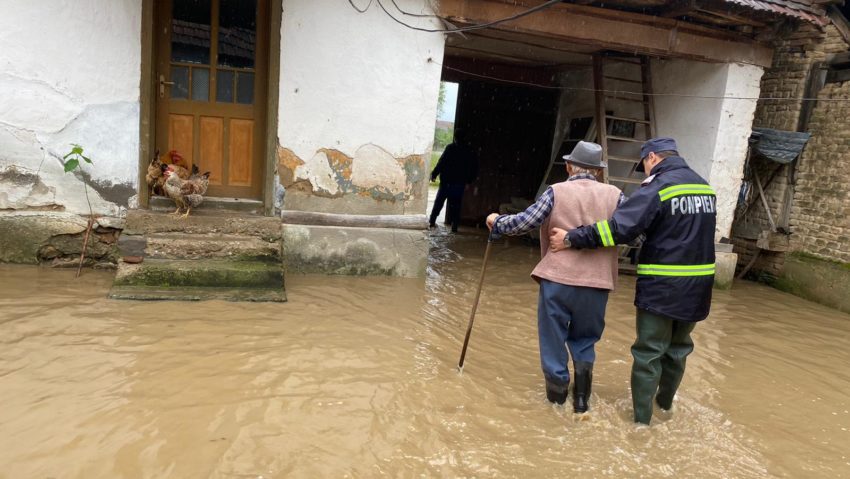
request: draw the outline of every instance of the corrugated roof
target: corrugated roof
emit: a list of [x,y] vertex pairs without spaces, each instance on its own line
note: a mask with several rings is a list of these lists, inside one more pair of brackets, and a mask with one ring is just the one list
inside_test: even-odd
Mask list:
[[725,0],[726,2],[747,7],[754,10],[771,12],[804,20],[815,24],[822,27],[828,24],[830,21],[825,10],[819,7],[813,5],[809,2],[799,2],[784,0]]

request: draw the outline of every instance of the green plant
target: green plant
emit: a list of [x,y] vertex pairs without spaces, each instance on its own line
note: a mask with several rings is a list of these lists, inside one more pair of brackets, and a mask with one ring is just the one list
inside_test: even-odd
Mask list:
[[87,182],[83,173],[82,162],[93,164],[92,160],[89,157],[85,156],[83,147],[78,144],[72,144],[72,149],[63,158],[65,173],[73,172],[79,170],[81,174],[85,195],[89,210],[89,216],[76,277],[79,277],[84,260],[89,239],[95,218],[89,197]]

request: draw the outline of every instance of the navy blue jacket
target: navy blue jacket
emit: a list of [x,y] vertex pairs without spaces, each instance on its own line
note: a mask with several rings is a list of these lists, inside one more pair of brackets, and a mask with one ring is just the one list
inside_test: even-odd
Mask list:
[[456,143],[451,143],[445,149],[434,169],[431,174],[431,180],[434,181],[440,175],[441,184],[470,184],[477,178],[478,170],[478,163],[475,153],[468,146]]
[[704,179],[688,167],[684,159],[674,156],[664,160],[653,168],[650,175],[630,198],[617,208],[612,218],[593,225],[582,226],[567,232],[573,248],[611,247],[630,242],[643,233],[647,236],[640,250],[635,305],[641,309],[678,320],[691,322],[705,319],[709,313],[715,269],[715,256],[714,239],[716,220],[716,198],[714,192]]

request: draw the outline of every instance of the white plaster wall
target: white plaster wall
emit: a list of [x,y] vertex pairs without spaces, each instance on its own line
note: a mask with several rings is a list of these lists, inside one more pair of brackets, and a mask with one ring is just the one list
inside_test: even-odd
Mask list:
[[[714,153],[722,107],[722,100],[676,96],[655,96],[654,102],[657,136],[667,136],[675,138],[681,154],[692,168],[705,179],[709,180]],[[692,95],[714,97],[722,96],[725,90],[728,65],[682,60],[657,60],[652,63],[652,72],[653,92],[657,94],[684,95]]]
[[685,60],[660,60],[652,62],[653,92],[680,95],[693,95],[714,98],[699,98],[675,96],[657,96],[654,101],[658,136],[669,136],[676,139],[680,152],[694,170],[710,182],[718,197],[718,210],[716,238],[729,237],[742,176],[747,147],[747,139],[750,134],[756,104],[756,100],[723,99],[723,97],[738,97],[755,98],[759,96],[762,68],[750,65],[705,63]]
[[[88,213],[79,178],[63,172],[59,158],[68,151],[71,143],[80,143],[96,164],[86,170],[103,191],[131,191],[136,189],[138,170],[140,47],[141,2],[133,0],[0,0],[3,24],[0,34],[0,175],[11,172],[38,175],[42,184],[36,189],[26,185],[0,183],[7,194],[0,198],[0,209],[21,209],[49,205],[71,212]],[[105,200],[96,192],[89,190],[96,212],[104,214],[117,214],[119,209],[115,196]]]
[[[444,34],[414,31],[395,23],[373,2],[366,13],[359,14],[344,0],[283,0],[279,120],[278,141],[304,161],[314,157],[320,148],[336,149],[353,158],[353,168],[359,179],[370,178],[369,170],[389,168],[394,171],[380,173],[396,178],[404,174],[400,162],[387,162],[387,155],[398,158],[429,152],[432,145],[444,43]],[[403,10],[419,13],[434,13],[427,0],[396,0]],[[396,11],[395,16],[410,24],[428,28],[444,28],[436,20],[404,16]],[[295,172],[300,180],[321,176],[328,172],[312,171],[306,163]],[[369,0],[354,0],[359,7],[366,7]]]
[[[709,179],[717,195],[718,202],[717,237],[731,237],[731,229],[734,218],[734,213],[743,176],[743,170],[757,102],[756,100],[732,99],[723,99],[717,137]],[[752,98],[759,98],[761,78],[764,71],[762,67],[740,64],[729,64],[725,93],[725,97]]]

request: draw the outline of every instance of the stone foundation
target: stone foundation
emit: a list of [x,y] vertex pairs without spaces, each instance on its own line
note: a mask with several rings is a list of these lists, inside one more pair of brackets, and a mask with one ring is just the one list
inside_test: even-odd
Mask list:
[[850,313],[850,264],[831,262],[800,254],[788,254],[785,260],[785,265],[781,276],[774,282],[774,286],[781,290],[842,311]]
[[309,273],[347,275],[381,275],[411,277],[423,277],[427,265],[428,243],[426,231],[389,228],[373,228],[285,224],[283,228],[284,262],[287,273]]
[[[88,218],[76,214],[55,212],[16,211],[0,213],[0,262],[27,264],[46,264],[56,267],[78,267]],[[99,218],[93,227],[86,250],[85,266],[92,266],[100,268],[114,268],[117,261],[118,254],[116,245],[123,223],[119,218]]]

